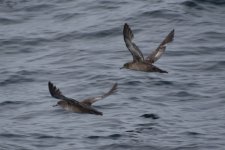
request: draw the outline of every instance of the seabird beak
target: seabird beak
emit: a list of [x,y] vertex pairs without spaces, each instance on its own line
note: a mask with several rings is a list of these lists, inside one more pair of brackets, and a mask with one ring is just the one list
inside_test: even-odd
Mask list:
[[57,104],[55,105],[51,106],[54,107],[58,106],[58,104]]
[[119,68],[122,69],[124,69],[124,67]]

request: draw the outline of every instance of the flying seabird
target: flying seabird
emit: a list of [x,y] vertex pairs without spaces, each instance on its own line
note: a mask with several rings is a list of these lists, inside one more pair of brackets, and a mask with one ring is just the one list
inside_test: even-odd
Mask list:
[[132,40],[134,36],[131,29],[127,23],[125,23],[124,26],[123,33],[124,39],[126,46],[132,55],[133,57],[133,61],[126,63],[125,63],[121,69],[123,68],[140,71],[149,72],[153,72],[168,73],[168,72],[157,67],[153,65],[162,55],[165,51],[166,47],[166,44],[172,42],[174,37],[174,29],[170,32],[156,49],[149,55],[145,58],[144,57],[141,51],[138,47]]
[[103,113],[99,111],[92,107],[92,104],[97,101],[102,99],[112,94],[116,91],[117,87],[117,83],[115,83],[109,91],[101,96],[92,97],[84,99],[85,100],[80,101],[74,100],[76,99],[69,98],[63,95],[61,91],[51,82],[49,81],[48,83],[49,91],[52,97],[57,98],[55,99],[60,99],[55,106],[60,106],[64,109],[70,111],[80,113],[86,113],[98,115],[103,115]]

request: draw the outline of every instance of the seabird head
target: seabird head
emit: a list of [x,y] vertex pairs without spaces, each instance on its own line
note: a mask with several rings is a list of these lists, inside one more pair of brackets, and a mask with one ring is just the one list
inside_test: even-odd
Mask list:
[[126,63],[123,65],[124,66],[119,69],[125,69],[123,68],[129,69],[130,64],[128,63]]

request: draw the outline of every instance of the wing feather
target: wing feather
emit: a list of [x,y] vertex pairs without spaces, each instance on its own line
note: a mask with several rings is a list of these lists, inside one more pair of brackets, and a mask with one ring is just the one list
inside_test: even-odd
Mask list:
[[165,38],[157,48],[157,49],[152,52],[145,60],[147,63],[153,63],[157,61],[162,55],[165,51],[166,47],[166,43],[167,44],[173,41],[174,37],[174,28]]
[[95,102],[99,100],[103,99],[108,96],[112,94],[116,91],[117,87],[117,83],[115,83],[110,90],[106,93],[100,96],[93,97],[82,100],[83,101],[79,102],[90,106]]
[[79,102],[71,98],[69,98],[63,95],[59,88],[56,87],[53,83],[49,81],[48,83],[49,91],[52,97],[55,97],[53,98],[64,100],[69,102],[70,103],[74,103],[78,104]]
[[134,36],[132,32],[132,31],[127,23],[126,24],[125,22],[123,31],[124,39],[126,46],[132,55],[133,57],[133,62],[137,62],[144,61],[144,57],[142,53],[138,47],[133,41],[132,43],[132,40]]

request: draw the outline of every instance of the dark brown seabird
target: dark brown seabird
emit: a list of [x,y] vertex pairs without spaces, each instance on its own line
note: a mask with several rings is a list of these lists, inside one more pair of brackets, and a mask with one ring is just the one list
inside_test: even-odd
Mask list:
[[132,31],[127,23],[125,23],[124,26],[123,33],[124,39],[126,46],[132,55],[133,57],[133,61],[131,62],[125,63],[121,69],[123,68],[140,71],[149,72],[155,72],[164,73],[168,73],[168,72],[157,67],[153,65],[161,56],[165,51],[166,47],[166,44],[172,42],[174,37],[174,29],[170,32],[157,48],[148,56],[145,59],[142,53],[138,47],[132,40],[134,36],[132,32]]
[[60,106],[66,110],[79,113],[86,113],[98,115],[103,115],[103,113],[95,109],[91,106],[93,103],[106,97],[110,95],[116,91],[117,87],[117,83],[115,83],[111,89],[106,93],[101,96],[92,97],[85,99],[81,101],[80,102],[74,99],[70,98],[67,97],[63,95],[61,91],[49,81],[48,83],[49,91],[52,97],[57,98],[55,99],[60,99],[55,106]]

